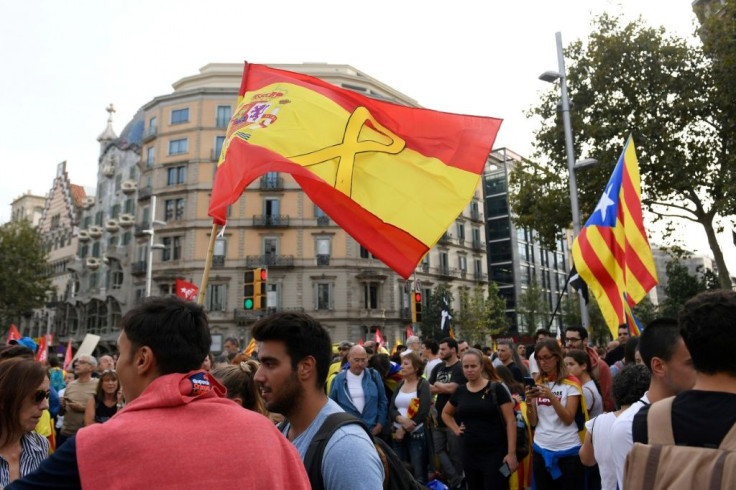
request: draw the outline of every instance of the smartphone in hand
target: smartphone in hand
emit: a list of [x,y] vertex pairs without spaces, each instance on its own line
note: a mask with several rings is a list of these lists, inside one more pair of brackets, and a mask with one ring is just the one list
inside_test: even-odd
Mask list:
[[511,474],[511,472],[510,468],[507,463],[504,463],[499,469],[499,471],[503,476],[508,478]]
[[525,376],[523,379],[525,385],[531,388],[534,388],[536,385],[536,383],[533,377],[529,376]]

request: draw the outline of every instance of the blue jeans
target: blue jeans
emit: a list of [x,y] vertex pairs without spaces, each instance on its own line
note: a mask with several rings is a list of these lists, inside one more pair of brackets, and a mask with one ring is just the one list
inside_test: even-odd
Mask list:
[[401,441],[397,441],[396,439],[392,439],[392,445],[399,458],[403,461],[410,463],[414,477],[420,484],[427,484],[427,432],[424,425],[411,433],[406,433]]

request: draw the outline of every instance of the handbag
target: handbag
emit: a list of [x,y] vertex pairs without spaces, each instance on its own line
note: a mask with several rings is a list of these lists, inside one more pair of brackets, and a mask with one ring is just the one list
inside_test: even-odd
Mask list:
[[[529,455],[530,451],[530,444],[529,429],[520,412],[513,408],[516,420],[516,429],[517,434],[516,441],[516,449],[515,451],[517,460],[519,463]],[[505,421],[499,405],[495,389],[496,382],[491,382],[490,390],[493,401],[495,403],[502,421],[505,425]]]

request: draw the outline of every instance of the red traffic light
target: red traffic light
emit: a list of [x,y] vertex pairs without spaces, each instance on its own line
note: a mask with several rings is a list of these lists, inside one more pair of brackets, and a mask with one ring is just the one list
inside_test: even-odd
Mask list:
[[420,303],[421,303],[422,299],[422,293],[418,292],[415,292],[414,294],[414,298],[415,302]]
[[260,269],[260,279],[263,281],[267,280],[267,269],[262,269],[264,268]]

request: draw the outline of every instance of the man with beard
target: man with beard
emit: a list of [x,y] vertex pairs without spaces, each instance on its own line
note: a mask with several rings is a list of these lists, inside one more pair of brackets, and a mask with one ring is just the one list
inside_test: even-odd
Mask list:
[[[294,445],[304,461],[311,442],[330,414],[344,411],[339,405],[327,397],[324,387],[332,355],[330,335],[321,324],[305,313],[277,313],[260,321],[253,326],[253,336],[259,344],[259,358],[261,364],[254,378],[259,385],[269,411],[282,414],[287,419],[281,431]],[[337,429],[326,443],[321,465],[321,476],[325,490],[346,488],[372,490],[383,487],[384,470],[373,443],[363,428],[356,424],[347,424]],[[314,487],[320,486],[310,480]],[[351,461],[356,464],[345,464]]]

